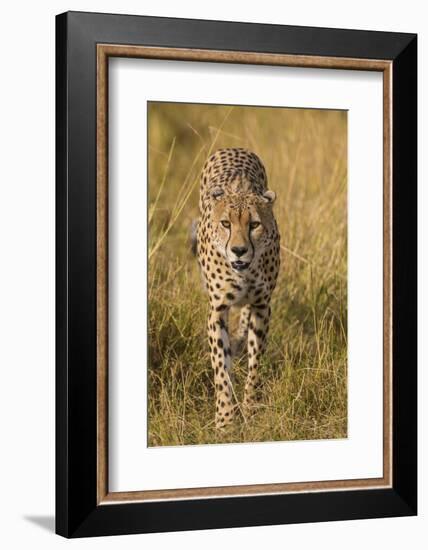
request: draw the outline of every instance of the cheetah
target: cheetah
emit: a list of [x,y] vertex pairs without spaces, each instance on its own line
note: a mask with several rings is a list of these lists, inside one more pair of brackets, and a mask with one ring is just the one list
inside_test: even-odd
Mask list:
[[[214,373],[216,407],[215,426],[219,429],[226,427],[233,419],[237,406],[233,401],[233,390],[231,380],[232,358],[240,347],[246,347],[248,359],[248,372],[245,385],[242,410],[246,418],[250,414],[256,401],[259,378],[258,367],[265,348],[271,313],[270,300],[277,281],[280,264],[280,237],[273,211],[276,194],[267,188],[267,178],[265,169],[261,161],[255,153],[241,148],[227,148],[219,150],[210,156],[203,167],[200,179],[199,219],[196,230],[196,249],[198,260],[209,298],[208,336],[211,363]],[[240,308],[238,328],[233,339],[229,332],[229,312],[232,307]]]

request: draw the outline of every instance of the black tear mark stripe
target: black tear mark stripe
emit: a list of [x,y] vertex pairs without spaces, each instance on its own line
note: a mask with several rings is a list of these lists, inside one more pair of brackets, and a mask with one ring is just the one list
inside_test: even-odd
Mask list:
[[228,230],[228,238],[226,244],[225,249],[226,259],[227,257],[227,251],[229,243],[231,236],[231,227],[229,227]]
[[251,236],[250,224],[249,222],[248,231],[248,235],[249,241],[251,245],[252,249],[252,256],[254,259],[255,253],[255,249]]

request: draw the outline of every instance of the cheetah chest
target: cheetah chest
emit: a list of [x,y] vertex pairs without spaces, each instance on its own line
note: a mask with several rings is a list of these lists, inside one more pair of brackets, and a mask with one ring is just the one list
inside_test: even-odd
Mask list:
[[208,254],[200,258],[200,263],[206,284],[209,291],[210,299],[217,310],[221,310],[231,306],[254,305],[260,305],[264,303],[269,299],[274,287],[277,274],[277,266],[268,262],[263,258],[252,268],[245,274],[236,273],[218,256],[209,249]]

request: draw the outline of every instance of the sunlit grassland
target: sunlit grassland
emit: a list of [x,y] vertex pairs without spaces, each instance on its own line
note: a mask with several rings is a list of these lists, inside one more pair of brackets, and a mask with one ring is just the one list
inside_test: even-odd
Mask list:
[[[149,379],[149,446],[255,441],[342,438],[347,436],[347,125],[345,112],[312,110],[149,103]],[[261,368],[261,400],[256,414],[247,422],[239,413],[232,427],[224,433],[217,433],[214,427],[214,390],[206,334],[207,296],[203,288],[197,262],[190,252],[189,235],[192,221],[198,217],[199,174],[206,157],[219,147],[246,147],[257,153],[265,164],[271,189],[276,191],[275,213],[281,234],[281,270],[272,303],[272,317],[267,350]],[[242,356],[234,365],[236,397],[241,401],[247,361]]]

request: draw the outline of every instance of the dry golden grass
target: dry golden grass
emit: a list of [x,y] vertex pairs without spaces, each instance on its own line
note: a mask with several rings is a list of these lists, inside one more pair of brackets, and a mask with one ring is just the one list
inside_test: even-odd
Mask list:
[[[346,112],[313,110],[149,103],[149,446],[259,441],[342,438],[347,436],[347,123]],[[239,414],[230,430],[221,435],[214,428],[214,388],[206,337],[207,297],[202,286],[197,262],[190,252],[189,231],[192,220],[198,217],[199,173],[208,155],[219,147],[238,147],[249,148],[259,155],[266,167],[270,187],[277,192],[275,211],[281,235],[281,269],[272,304],[272,316],[268,346],[261,369],[262,396],[258,413],[246,423]],[[236,394],[241,400],[246,365],[243,357],[234,365]]]

